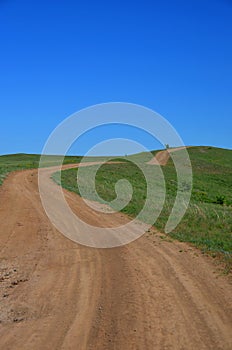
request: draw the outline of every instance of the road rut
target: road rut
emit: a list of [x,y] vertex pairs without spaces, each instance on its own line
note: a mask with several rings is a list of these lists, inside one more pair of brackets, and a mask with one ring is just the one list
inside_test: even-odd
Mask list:
[[[122,247],[109,249],[96,249],[79,245],[67,239],[52,226],[41,205],[38,189],[36,169],[9,174],[0,191],[0,348],[6,350],[47,350],[54,349],[103,350],[116,349],[120,350],[187,349],[232,349],[232,286],[228,277],[220,275],[219,271],[211,259],[204,256],[196,249],[186,244],[170,240],[155,230],[151,230],[134,242]],[[67,199],[72,209],[94,225],[118,225],[128,221],[127,217],[120,213],[109,215],[98,214],[92,209],[86,207],[82,199],[73,193],[65,191]]]

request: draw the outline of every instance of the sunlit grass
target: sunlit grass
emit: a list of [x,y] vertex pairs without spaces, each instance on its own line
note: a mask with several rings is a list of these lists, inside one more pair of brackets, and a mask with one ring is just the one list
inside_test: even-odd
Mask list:
[[[193,169],[193,190],[190,204],[183,218],[176,228],[170,234],[170,236],[181,241],[190,242],[202,250],[216,256],[223,257],[230,269],[232,256],[232,151],[207,147],[193,147],[189,149],[189,153]],[[144,205],[146,198],[147,185],[143,174],[139,167],[129,161],[131,157],[127,157],[127,162],[122,164],[106,164],[101,166],[96,175],[96,190],[102,201],[110,202],[116,198],[115,185],[119,179],[124,179],[128,180],[133,188],[133,195],[129,203],[121,211],[133,217],[138,215]],[[170,214],[174,203],[177,190],[177,182],[175,169],[171,159],[167,165],[162,168],[166,183],[166,199],[161,213],[155,225],[159,230],[164,231],[165,225]],[[62,172],[62,186],[69,190],[80,194],[77,183],[77,169],[70,169]],[[82,185],[85,189],[85,196],[90,199],[97,200],[94,192],[89,188],[88,177],[88,167],[82,173],[87,175],[81,177]],[[148,173],[154,173],[156,166],[142,164]],[[157,185],[161,181],[157,173],[156,175]],[[136,159],[143,163],[143,155]],[[57,179],[57,174],[55,174],[53,179]]]

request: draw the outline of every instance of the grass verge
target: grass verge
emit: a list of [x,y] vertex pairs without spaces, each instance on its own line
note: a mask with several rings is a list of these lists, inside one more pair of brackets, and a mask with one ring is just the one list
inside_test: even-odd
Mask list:
[[[40,155],[38,154],[9,154],[11,155],[6,155],[0,156],[0,185],[1,185],[8,174],[13,171],[37,168],[39,167]],[[64,164],[75,163],[79,162],[80,161],[82,157],[71,156],[67,156],[64,160]],[[47,166],[51,166],[55,164],[56,160],[61,158],[54,156],[48,156]]]
[[[225,265],[225,272],[231,271],[232,265],[232,151],[210,147],[193,147],[188,150],[192,164],[193,170],[193,190],[190,204],[182,220],[170,236],[181,241],[189,242],[208,254],[223,261]],[[130,157],[127,157],[127,161],[122,164],[105,164],[100,167],[96,175],[96,190],[102,201],[111,201],[116,198],[115,185],[118,180],[123,179],[128,180],[133,188],[133,194],[130,201],[121,211],[133,217],[139,213],[145,202],[146,196],[147,186],[144,175],[138,167],[130,161]],[[161,231],[163,231],[174,202],[177,189],[176,174],[174,166],[170,158],[166,166],[161,167],[163,172],[166,184],[166,194],[165,203],[157,221],[154,225]],[[61,185],[65,188],[76,193],[80,194],[76,179],[77,179],[77,169],[62,170],[61,181]],[[86,170],[86,176],[81,176],[82,185],[85,190],[85,197],[93,200],[97,200],[97,198],[92,190],[88,181],[88,168],[82,168],[83,174]],[[149,165],[144,165],[147,172],[154,172],[157,167]],[[59,183],[59,173],[53,175],[54,180]],[[148,161],[147,157],[140,156],[139,161]],[[161,180],[157,172],[156,177],[158,187]]]

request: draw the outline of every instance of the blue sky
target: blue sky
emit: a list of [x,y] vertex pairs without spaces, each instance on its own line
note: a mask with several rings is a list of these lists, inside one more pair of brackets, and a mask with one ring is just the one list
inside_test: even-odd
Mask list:
[[[1,131],[0,154],[24,152],[29,153],[40,153],[47,138],[57,124],[73,113],[85,107],[104,102],[119,101],[140,104],[152,109],[161,114],[176,128],[186,145],[210,145],[232,149],[231,130],[232,126],[232,0],[216,0],[108,1],[79,1],[69,0],[57,1],[0,0],[0,103]],[[111,136],[125,136],[123,130],[104,129],[91,135],[91,141],[95,140],[99,141]],[[152,149],[157,147],[157,143],[141,133],[131,130],[131,137]],[[77,153],[82,153],[88,150],[88,137],[77,147]]]

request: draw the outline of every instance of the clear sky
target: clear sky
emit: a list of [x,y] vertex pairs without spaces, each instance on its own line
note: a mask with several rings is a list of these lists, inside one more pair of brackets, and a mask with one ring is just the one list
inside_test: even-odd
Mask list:
[[[0,154],[24,152],[29,153],[40,153],[44,143],[52,130],[65,118],[80,109],[103,102],[119,101],[140,104],[156,111],[168,119],[182,137],[186,145],[210,145],[232,149],[232,0],[187,0],[119,1],[29,0],[0,0],[0,103],[1,131]],[[152,149],[157,146],[144,135],[138,135],[134,132],[134,138]],[[86,150],[88,141],[85,137],[86,144],[80,147],[79,154]],[[112,131],[101,129],[102,139]],[[125,136],[120,129],[111,133],[119,136]]]

